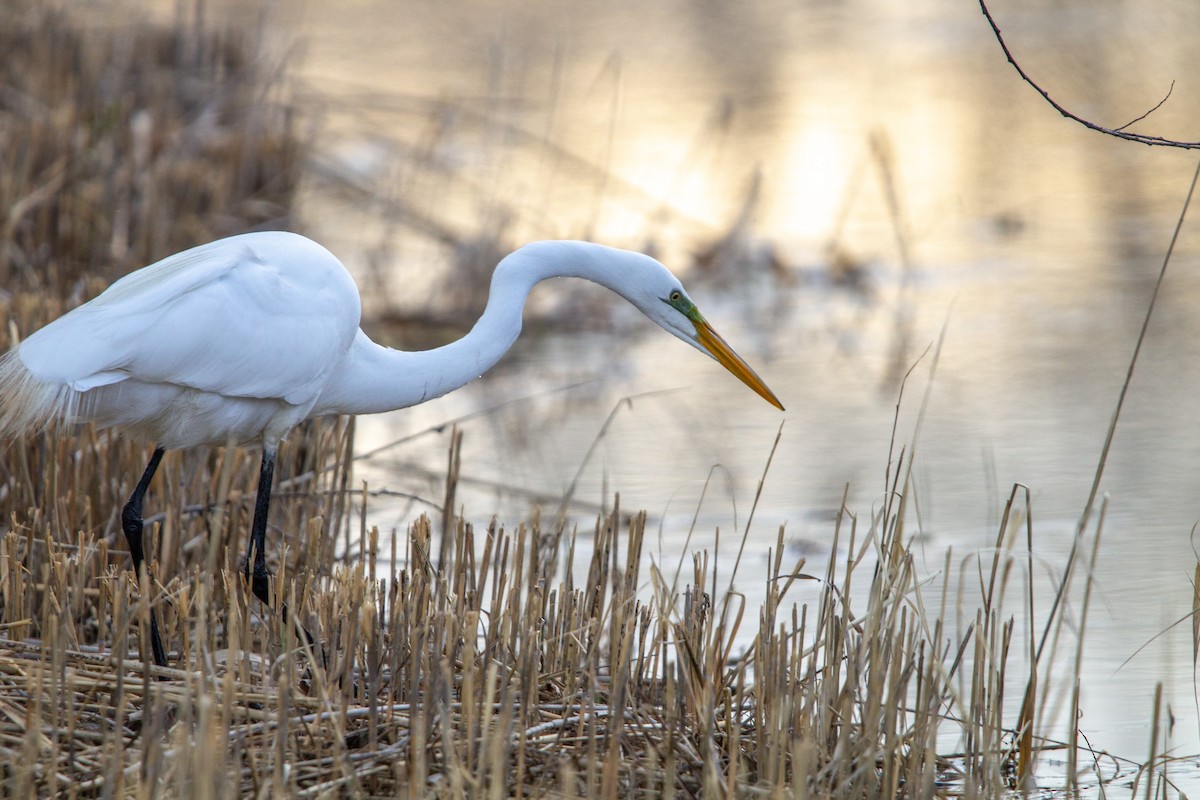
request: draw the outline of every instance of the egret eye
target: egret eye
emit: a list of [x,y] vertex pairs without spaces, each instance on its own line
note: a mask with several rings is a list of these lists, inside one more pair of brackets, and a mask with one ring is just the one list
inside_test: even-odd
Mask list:
[[669,296],[669,300],[673,303],[677,303],[682,300],[683,296],[682,292],[677,289],[671,292]]

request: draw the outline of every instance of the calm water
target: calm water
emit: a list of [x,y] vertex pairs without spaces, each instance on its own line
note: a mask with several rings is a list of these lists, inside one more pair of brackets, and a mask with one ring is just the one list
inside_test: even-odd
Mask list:
[[[463,506],[474,521],[498,514],[509,526],[530,515],[530,491],[556,496],[568,485],[610,411],[623,397],[660,390],[621,410],[580,477],[578,500],[647,509],[662,530],[662,560],[673,566],[712,467],[720,464],[701,509],[699,531],[723,530],[721,549],[732,555],[777,431],[783,432],[755,519],[739,588],[755,598],[766,553],[782,524],[795,551],[823,561],[842,493],[864,524],[881,500],[898,389],[895,370],[916,363],[900,412],[898,441],[909,448],[932,360],[919,354],[947,331],[913,468],[919,512],[907,522],[933,575],[950,547],[970,586],[976,557],[988,557],[1004,500],[1016,481],[1031,488],[1040,612],[1050,605],[1049,578],[1062,569],[1162,256],[1195,166],[1195,155],[1108,140],[1061,118],[1011,72],[973,1],[961,0],[640,4],[623,0],[517,4],[307,0],[283,26],[293,39],[302,92],[324,110],[319,131],[324,167],[368,190],[359,196],[315,180],[304,207],[305,223],[365,277],[372,261],[385,276],[370,305],[419,309],[434,302],[452,253],[436,239],[585,237],[636,248],[651,246],[684,276],[704,312],[774,388],[789,410],[781,415],[693,351],[654,333],[600,290],[567,297],[613,310],[615,320],[568,334],[523,338],[502,367],[485,380],[422,408],[359,421],[363,450],[484,409],[503,406],[465,422]],[[1189,623],[1170,628],[1190,611],[1200,493],[1200,226],[1184,228],[1102,482],[1110,501],[1086,641],[1083,728],[1095,746],[1144,760],[1155,682],[1166,684],[1178,752],[1200,753]],[[1200,6],[1192,2],[996,2],[993,11],[1019,58],[1058,100],[1097,121],[1117,127],[1150,109],[1176,81],[1171,99],[1137,129],[1182,139],[1197,139]],[[448,435],[430,433],[369,461],[359,477],[440,504]],[[725,233],[744,210],[750,247],[770,246],[786,266],[782,278],[752,265],[721,279],[689,271],[690,255]],[[832,248],[868,270],[869,298],[821,282]],[[427,504],[418,501],[376,504],[375,523],[400,529]],[[550,289],[535,299],[540,308],[563,300]],[[586,527],[593,512],[584,504],[573,512]],[[710,533],[692,545],[715,547]]]

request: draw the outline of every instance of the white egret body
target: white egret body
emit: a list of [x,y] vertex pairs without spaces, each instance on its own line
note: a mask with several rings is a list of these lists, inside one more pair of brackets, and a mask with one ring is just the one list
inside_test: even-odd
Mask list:
[[[136,571],[143,565],[141,502],[164,449],[207,444],[262,444],[263,458],[251,543],[254,593],[266,602],[268,577],[263,552],[274,457],[281,438],[303,420],[321,415],[374,413],[407,407],[444,395],[482,375],[503,356],[520,334],[524,302],[535,284],[561,275],[591,280],[623,296],[663,329],[709,354],[776,407],[783,407],[762,381],[707,324],[678,281],[661,263],[646,255],[584,242],[548,241],[526,245],[502,260],[494,272],[486,311],[466,336],[442,347],[422,352],[398,351],[375,344],[359,329],[361,306],[357,288],[343,265],[321,245],[301,236],[277,231],[232,236],[179,253],[120,279],[99,296],[40,329],[0,358],[0,436],[23,436],[55,420],[117,427],[158,446],[122,515]],[[156,663],[166,664],[155,623],[151,630]]]

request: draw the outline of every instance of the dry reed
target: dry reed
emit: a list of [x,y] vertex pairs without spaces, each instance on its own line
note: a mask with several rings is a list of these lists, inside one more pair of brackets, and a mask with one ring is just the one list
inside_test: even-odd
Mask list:
[[[614,509],[585,533],[544,528],[537,518],[512,530],[455,522],[444,539],[426,517],[415,520],[403,540],[386,542],[362,523],[367,500],[350,487],[352,425],[326,421],[312,424],[284,447],[270,546],[279,590],[323,644],[313,653],[245,591],[240,562],[252,507],[253,456],[236,449],[169,455],[147,502],[156,516],[152,586],[133,586],[115,515],[146,453],[108,435],[49,432],[9,450],[0,505],[9,521],[0,544],[0,776],[7,795],[223,797],[268,793],[272,796],[601,797],[998,797],[1013,789],[1041,739],[1024,751],[1005,707],[1015,626],[1000,610],[1010,571],[1020,561],[1003,529],[988,588],[973,621],[956,633],[942,619],[949,597],[928,597],[902,533],[903,502],[892,503],[864,529],[846,512],[830,527],[833,554],[820,575],[789,559],[782,529],[768,556],[763,607],[747,609],[737,593],[718,593],[729,577],[707,552],[692,555],[682,586],[675,586],[643,557],[644,516]],[[142,633],[148,598],[159,609],[172,668],[149,665]],[[789,600],[799,582],[821,585],[811,605]],[[335,557],[335,544],[363,555],[344,564]]]
[[[675,590],[642,559],[643,516],[622,525],[619,508],[590,531],[586,571],[574,568],[581,536],[544,530],[536,521],[511,531],[457,524],[434,564],[434,531],[424,517],[413,524],[400,552],[379,553],[377,531],[368,531],[362,560],[334,568],[333,541],[360,533],[344,504],[351,426],[323,423],[286,448],[280,462],[288,466],[274,523],[286,533],[277,586],[291,594],[323,641],[326,657],[301,651],[276,616],[247,605],[238,562],[249,514],[249,485],[254,459],[234,450],[169,459],[150,507],[165,509],[153,540],[159,547],[150,594],[161,613],[173,668],[161,671],[146,664],[137,621],[144,617],[146,594],[130,584],[127,555],[109,542],[121,497],[138,473],[142,452],[108,436],[48,434],[11,452],[22,465],[6,480],[5,507],[13,521],[0,545],[0,706],[5,788],[16,797],[53,792],[115,796],[229,796],[269,791],[275,796],[385,795],[411,790],[445,797],[535,795],[623,797],[637,795],[744,796],[783,791],[789,796],[922,796],[964,778],[935,748],[949,723],[977,736],[970,780],[984,790],[1008,787],[1001,711],[993,702],[963,710],[952,686],[966,648],[975,647],[971,703],[995,695],[1010,627],[983,624],[984,634],[947,642],[922,612],[912,558],[901,546],[861,578],[855,563],[830,563],[820,604],[800,609],[785,600],[804,565],[785,563],[782,533],[770,557],[767,602],[755,619],[733,597],[716,599],[710,590],[717,564],[698,554],[687,587]],[[855,520],[844,516],[833,533],[857,549]],[[743,625],[758,629],[748,651],[733,651]],[[854,580],[871,582],[861,607],[850,608]],[[22,483],[48,487],[41,499],[20,494]]]

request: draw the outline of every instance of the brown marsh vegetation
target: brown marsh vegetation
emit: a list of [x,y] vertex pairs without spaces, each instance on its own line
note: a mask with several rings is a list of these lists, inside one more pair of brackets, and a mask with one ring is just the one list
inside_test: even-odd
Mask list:
[[[238,561],[252,514],[254,454],[222,449],[169,454],[150,493],[152,581],[136,585],[119,531],[118,513],[144,463],[147,450],[107,432],[58,430],[4,446],[0,469],[0,779],[4,796],[125,797],[339,796],[534,797],[998,797],[1036,778],[1050,669],[1035,643],[1070,651],[1083,626],[1069,632],[1059,610],[1042,630],[1020,629],[1004,606],[1005,591],[1026,566],[1018,533],[1033,530],[1015,490],[977,598],[955,597],[921,577],[905,533],[906,459],[898,455],[887,502],[867,520],[845,511],[829,525],[830,558],[812,572],[779,535],[767,558],[765,605],[751,609],[731,587],[731,567],[696,552],[675,579],[643,558],[646,518],[615,509],[584,530],[534,521],[511,528],[418,518],[403,537],[387,540],[366,526],[368,495],[353,481],[353,422],[327,419],[298,430],[280,454],[269,550],[280,593],[324,643],[324,655],[301,647],[275,614],[248,600]],[[252,37],[139,27],[110,31],[19,2],[1,9],[0,200],[5,211],[0,268],[7,291],[2,346],[94,293],[100,282],[190,243],[286,219],[302,159],[288,109],[269,71],[259,70]],[[1113,772],[1069,742],[1056,786],[1111,781]],[[150,603],[159,611],[172,668],[153,668],[142,632]],[[1121,766],[1148,797],[1171,786],[1164,772]],[[793,600],[798,583],[820,586],[812,604]],[[947,554],[944,575],[959,569]]]
[[254,34],[236,31],[201,32],[186,24],[170,29],[135,23],[111,29],[111,21],[98,19],[103,9],[65,11],[33,0],[15,0],[0,7],[0,205],[0,284],[8,291],[30,288],[66,289],[78,276],[91,275],[108,280],[196,243],[260,226],[276,227],[286,223],[299,175],[299,146],[278,79],[260,59]]

